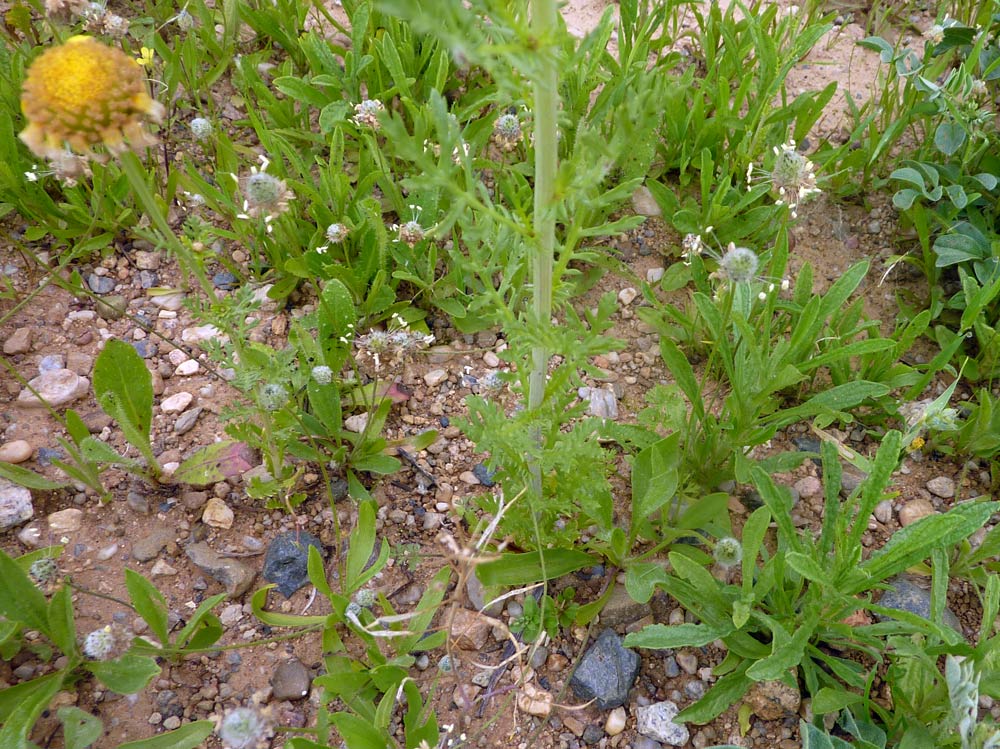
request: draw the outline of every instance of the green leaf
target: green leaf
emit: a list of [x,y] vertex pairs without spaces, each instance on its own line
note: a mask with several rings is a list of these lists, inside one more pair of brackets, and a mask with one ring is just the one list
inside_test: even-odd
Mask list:
[[57,711],[57,717],[63,725],[65,749],[85,749],[95,742],[103,734],[103,722],[98,718],[74,706],[62,706]]
[[477,575],[485,587],[514,586],[554,579],[579,569],[600,563],[600,559],[575,549],[556,548],[522,553],[512,553],[504,554],[498,559],[485,562],[477,566]]
[[177,635],[174,642],[175,647],[205,647],[215,642],[222,634],[221,624],[215,615],[211,614],[211,610],[226,598],[226,594],[220,593],[207,598],[201,602],[184,627]]
[[28,627],[46,634],[49,632],[47,602],[44,596],[15,561],[2,550],[0,550],[0,613],[9,620],[22,622]]
[[860,695],[841,689],[837,689],[829,687],[823,687],[817,693],[813,695],[813,701],[812,708],[814,713],[819,714],[838,712],[844,708],[863,700]]
[[951,156],[959,150],[965,142],[966,138],[966,134],[965,130],[960,123],[953,121],[943,121],[935,131],[934,140],[935,147],[942,153],[947,156]]
[[64,585],[53,594],[48,606],[49,637],[55,645],[70,657],[77,652],[76,633],[71,587]]
[[204,486],[241,475],[252,467],[249,462],[251,451],[244,443],[233,440],[226,440],[213,443],[197,450],[186,459],[173,474],[174,482],[198,486]]
[[805,554],[798,552],[788,552],[785,557],[786,563],[794,570],[803,577],[813,582],[828,586],[833,585],[826,571],[811,557]]
[[160,669],[155,660],[151,657],[127,653],[116,660],[86,662],[85,667],[90,671],[109,689],[120,694],[132,694],[141,690],[154,678],[160,673]]
[[716,683],[700,700],[681,711],[675,718],[675,722],[689,722],[697,724],[705,724],[717,717],[723,712],[742,698],[754,682],[746,676],[746,671],[749,661],[744,661],[736,670],[721,677]]
[[208,719],[185,724],[175,730],[159,734],[153,737],[119,745],[118,749],[194,749],[202,744],[214,730],[214,723]]
[[945,514],[927,516],[893,534],[889,541],[860,565],[860,571],[866,578],[855,580],[845,594],[857,593],[870,588],[875,584],[927,558],[934,548],[946,549],[970,535],[984,525],[988,518],[1000,508],[1000,502],[986,502],[978,503],[968,502],[955,506]]
[[637,454],[633,463],[632,474],[633,529],[638,528],[638,522],[649,517],[674,498],[678,484],[678,467],[682,456],[679,447],[680,433],[677,432],[644,449]]
[[668,577],[667,573],[662,564],[652,562],[630,563],[626,570],[625,584],[626,590],[631,598],[640,603],[646,603],[651,599],[657,585],[666,581]]
[[33,471],[11,463],[0,461],[0,477],[26,488],[44,491],[54,491],[69,486],[69,482],[59,482],[53,481]]
[[733,631],[734,627],[712,627],[706,624],[688,624],[670,625],[656,624],[648,625],[638,632],[628,634],[624,639],[624,646],[629,647],[637,647],[651,649],[669,649],[685,647],[702,647],[718,639],[724,638]]
[[165,600],[160,592],[142,575],[126,567],[125,572],[125,582],[133,605],[136,611],[148,625],[161,644],[166,645],[168,641],[168,610]]
[[331,721],[336,727],[348,749],[386,749],[388,739],[370,723],[357,716],[348,713],[340,712],[330,716]]
[[277,627],[292,627],[325,624],[332,618],[328,615],[315,615],[303,616],[273,612],[266,610],[267,594],[269,590],[277,587],[274,583],[256,590],[251,599],[251,606],[255,617],[268,626]]
[[116,420],[127,440],[147,458],[152,469],[157,467],[149,442],[152,417],[153,395],[152,378],[142,359],[132,346],[118,339],[109,339],[96,359],[93,371],[93,385],[96,398],[102,409]]
[[351,534],[350,542],[347,555],[344,585],[346,592],[352,592],[358,589],[382,569],[388,559],[389,549],[388,543],[384,541],[380,544],[380,551],[376,562],[368,568],[368,562],[376,545],[376,506],[374,501],[365,501],[359,505],[357,523]]
[[0,720],[3,724],[0,734],[0,747],[7,749],[31,749],[35,745],[28,743],[28,735],[44,709],[63,685],[65,674],[63,670],[1,690],[0,691]]

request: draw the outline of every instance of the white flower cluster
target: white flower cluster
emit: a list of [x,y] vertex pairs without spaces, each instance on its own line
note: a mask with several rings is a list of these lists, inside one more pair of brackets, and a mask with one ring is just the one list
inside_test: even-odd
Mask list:
[[399,365],[410,355],[432,344],[436,340],[434,336],[411,331],[408,323],[397,313],[393,313],[386,330],[372,330],[366,334],[357,336],[354,342],[361,356],[371,359],[376,372],[380,371],[384,365],[395,366]]
[[788,204],[792,218],[796,218],[798,206],[814,196],[822,192],[816,185],[815,165],[808,158],[796,150],[794,141],[790,140],[779,147],[774,147],[775,161],[770,171],[750,163],[747,170],[747,182],[749,186],[755,181],[769,183],[779,196],[775,203],[779,205]]

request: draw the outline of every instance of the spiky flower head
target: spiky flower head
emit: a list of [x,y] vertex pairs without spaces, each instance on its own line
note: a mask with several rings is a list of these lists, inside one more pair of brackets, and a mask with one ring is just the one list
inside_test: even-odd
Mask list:
[[227,749],[253,749],[266,747],[273,733],[272,723],[265,709],[260,709],[256,707],[238,707],[226,712],[219,721],[215,731]]
[[89,633],[85,639],[83,646],[83,653],[89,658],[96,660],[104,660],[110,657],[116,646],[116,640],[110,625]]
[[333,373],[330,367],[323,365],[312,367],[311,373],[312,377],[318,384],[325,385],[330,384],[333,379]]
[[213,134],[213,128],[212,124],[208,119],[201,117],[196,117],[190,121],[189,126],[193,136],[200,141],[206,140]]
[[516,114],[506,113],[498,117],[494,125],[492,136],[493,142],[503,151],[508,152],[514,150],[523,139],[523,135],[520,121]]
[[195,27],[195,18],[185,9],[181,9],[175,17],[174,20],[181,31],[188,31]]
[[29,568],[29,576],[36,585],[40,587],[46,587],[52,582],[58,573],[58,566],[55,560],[49,557],[45,557],[34,561]]
[[267,383],[262,387],[260,397],[260,402],[263,408],[268,411],[276,411],[283,407],[287,401],[288,394],[284,386],[278,383]]
[[402,242],[412,247],[424,239],[426,233],[424,229],[417,220],[410,220],[398,227],[398,241]]
[[378,118],[379,114],[384,110],[384,106],[380,100],[367,99],[354,106],[355,114],[352,120],[357,126],[366,126],[379,131],[380,125]]
[[39,157],[49,159],[59,157],[67,147],[90,158],[101,160],[105,157],[93,149],[99,145],[115,156],[129,149],[141,149],[156,143],[156,139],[144,130],[145,120],[160,122],[165,112],[163,105],[150,98],[141,66],[119,49],[108,47],[87,36],[74,36],[62,45],[50,48],[40,55],[28,68],[22,91],[21,106],[28,124],[18,137]]
[[716,562],[722,567],[727,569],[739,564],[742,560],[742,545],[736,538],[730,537],[725,537],[717,541],[713,552],[713,556]]
[[367,608],[374,606],[378,599],[375,591],[368,588],[362,588],[355,592],[355,602],[360,606]]
[[328,241],[332,244],[338,244],[347,238],[349,232],[347,228],[344,224],[338,222],[330,224],[326,229],[325,234]]
[[752,250],[744,247],[737,247],[734,243],[730,243],[725,253],[721,258],[719,271],[721,276],[733,283],[745,283],[754,279],[757,271],[759,262],[758,257]]
[[777,205],[788,204],[792,218],[796,218],[798,205],[822,192],[817,186],[814,163],[797,150],[793,139],[773,149],[775,157],[774,165],[770,171],[750,163],[746,172],[748,185],[756,181],[769,183],[778,196]]

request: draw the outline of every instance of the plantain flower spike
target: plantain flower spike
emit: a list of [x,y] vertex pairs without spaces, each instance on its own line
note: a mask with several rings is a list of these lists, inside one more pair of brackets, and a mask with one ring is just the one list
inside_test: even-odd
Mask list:
[[131,149],[138,150],[154,145],[158,140],[144,129],[145,120],[160,122],[165,112],[163,105],[153,100],[147,92],[144,73],[140,65],[120,49],[109,47],[87,36],[73,36],[65,43],[47,50],[32,63],[27,72],[22,92],[21,105],[28,124],[19,137],[38,157],[50,160],[62,156],[67,148],[98,161],[106,160],[106,156],[95,152],[94,147],[101,146],[114,156]]

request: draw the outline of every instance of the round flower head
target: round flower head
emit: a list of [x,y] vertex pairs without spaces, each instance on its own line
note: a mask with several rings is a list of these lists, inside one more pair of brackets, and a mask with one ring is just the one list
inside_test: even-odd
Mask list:
[[37,560],[32,563],[29,568],[29,576],[36,585],[43,588],[53,582],[58,573],[58,566],[54,559],[45,557]]
[[165,111],[163,105],[150,99],[141,67],[121,50],[106,46],[89,37],[76,35],[60,46],[49,48],[28,67],[22,92],[21,106],[28,125],[19,135],[22,140],[39,158],[56,158],[68,147],[89,157],[100,159],[93,149],[101,145],[112,154],[120,154],[129,148],[140,149],[155,144],[157,140],[143,129],[145,120],[160,121]]
[[727,250],[720,260],[720,274],[726,279],[734,283],[743,283],[751,281],[755,277],[758,267],[758,257],[752,250],[730,243]]
[[717,541],[714,550],[713,555],[716,562],[724,568],[730,568],[740,563],[742,559],[742,545],[738,540],[732,537],[725,537]]
[[348,228],[340,222],[331,224],[326,228],[325,235],[328,241],[332,244],[337,244],[343,241],[348,235]]
[[114,635],[110,626],[106,626],[103,628],[92,632],[87,635],[83,645],[83,653],[89,658],[96,660],[104,660],[108,658],[114,649],[116,644]]
[[253,749],[267,746],[273,733],[270,720],[263,710],[252,707],[237,707],[225,713],[217,725],[216,732],[227,749]]
[[195,25],[195,18],[185,9],[181,9],[174,19],[178,27],[183,31],[190,31]]
[[367,608],[374,606],[378,599],[375,591],[367,588],[361,588],[355,594],[355,602],[360,606]]
[[251,174],[246,180],[243,188],[244,198],[244,210],[249,217],[270,216],[281,214],[288,208],[288,201],[294,196],[283,181],[263,171],[258,171]]
[[333,379],[333,373],[331,368],[324,365],[312,367],[311,373],[312,377],[318,384],[325,385],[330,384]]
[[261,390],[260,401],[262,406],[269,411],[276,411],[285,405],[287,398],[287,392],[281,384],[275,383],[269,383],[264,385]]
[[358,104],[354,108],[356,113],[352,120],[356,125],[370,127],[374,130],[378,130],[380,126],[378,119],[378,115],[384,110],[384,106],[381,101],[377,100],[366,99]]
[[412,247],[422,240],[425,235],[425,231],[418,221],[411,220],[398,227],[398,240]]
[[203,141],[209,138],[213,132],[213,127],[211,123],[207,118],[197,117],[191,120],[189,124],[192,134],[198,141]]
[[492,136],[494,142],[502,151],[511,151],[515,149],[522,139],[522,131],[520,122],[518,118],[515,114],[506,113],[502,115],[496,120]]

